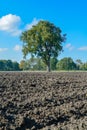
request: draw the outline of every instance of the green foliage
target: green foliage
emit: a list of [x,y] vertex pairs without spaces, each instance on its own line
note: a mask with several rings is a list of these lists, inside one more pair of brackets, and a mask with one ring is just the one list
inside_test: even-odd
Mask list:
[[33,70],[46,70],[46,66],[42,60],[43,59],[38,58],[34,59],[36,60],[35,64],[33,66]]
[[80,70],[87,70],[87,62],[85,63],[84,63],[80,66]]
[[77,69],[80,70],[82,69],[83,64],[81,60],[79,59],[76,60]]
[[62,59],[57,63],[57,69],[60,70],[76,70],[77,69],[76,65],[72,59],[73,58],[68,57],[67,59],[67,57]]
[[19,68],[22,70],[24,70],[25,64],[25,60],[22,60],[19,65]]
[[50,61],[51,69],[52,70],[56,70],[57,69],[56,66],[58,62],[57,58],[51,58],[51,63]]
[[62,42],[66,41],[65,40],[65,36],[67,35],[61,35],[61,31],[59,27],[57,27],[53,24],[47,21],[40,21],[37,25],[32,27],[30,30],[26,31],[23,32],[20,38],[23,41],[24,45],[23,43],[23,48],[22,50],[25,58],[29,53],[30,53],[34,55],[36,55],[36,56],[41,58],[48,68],[49,72],[50,70],[50,59],[53,58],[57,57],[62,50]]
[[[56,58],[51,58],[51,63],[50,61],[51,66],[51,70],[87,70],[87,62],[85,63],[81,63],[83,62],[79,59],[78,61],[77,59],[75,63],[72,58],[68,57],[66,57],[58,61]],[[32,56],[29,60],[24,61],[24,60],[21,61],[19,65],[21,70],[30,70],[31,71],[36,70],[40,71],[41,69],[41,71],[46,70],[46,66],[44,62],[43,62],[41,58],[36,58]]]
[[19,63],[15,61],[16,62],[12,62],[13,66],[12,64],[13,70],[17,70],[15,71],[20,70]]
[[0,60],[0,71],[16,71],[20,70],[19,65],[17,62],[13,62],[10,60]]
[[85,63],[83,63],[79,58],[78,60],[77,58],[76,63],[78,70],[87,70],[87,62]]
[[[46,70],[46,66],[42,59],[41,58],[37,58],[31,57],[30,59],[25,61],[23,60],[21,61],[19,65],[20,67],[20,69],[25,70],[40,70],[38,71],[42,70],[40,71]],[[56,58],[51,58],[51,64],[50,62],[51,66],[51,70],[56,70],[56,65],[58,61]]]
[[[13,71],[26,70],[35,71],[33,70],[39,71],[41,70],[42,71],[46,70],[46,65],[41,58],[37,57],[30,56],[32,57],[28,60],[22,60],[20,63],[19,65],[19,63],[15,61],[15,62],[10,61],[12,60],[0,60],[0,71]],[[87,70],[87,62],[83,63],[80,59],[76,60],[76,62],[73,61],[72,58],[68,57],[66,57],[64,58],[59,61],[55,58],[51,58],[51,63],[50,61],[51,69],[52,70],[80,70],[84,71]]]
[[22,60],[20,63],[20,65],[21,69],[26,70],[46,70],[46,66],[42,60],[43,59],[31,57],[29,60],[24,61],[24,63],[22,67],[21,66],[23,62]]

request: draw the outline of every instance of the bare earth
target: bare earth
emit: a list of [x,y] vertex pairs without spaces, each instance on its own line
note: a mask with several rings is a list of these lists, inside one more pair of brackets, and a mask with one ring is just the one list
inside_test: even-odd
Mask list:
[[40,130],[38,129],[45,130],[87,130],[87,73],[85,72],[60,72],[62,73],[56,72],[51,73],[39,72],[0,72],[0,130]]

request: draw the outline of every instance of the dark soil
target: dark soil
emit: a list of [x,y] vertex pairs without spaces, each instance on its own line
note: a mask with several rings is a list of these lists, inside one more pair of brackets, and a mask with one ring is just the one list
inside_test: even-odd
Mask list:
[[45,130],[87,130],[87,73],[85,72],[67,72],[63,73],[56,72],[52,73],[32,72],[0,72],[0,130],[40,130],[38,129]]

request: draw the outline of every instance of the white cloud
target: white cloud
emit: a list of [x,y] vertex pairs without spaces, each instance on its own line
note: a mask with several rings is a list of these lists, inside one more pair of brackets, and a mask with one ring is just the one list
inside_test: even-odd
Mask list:
[[71,44],[70,43],[66,44],[65,48],[66,47],[67,48],[71,47]]
[[2,16],[0,19],[0,31],[9,32],[11,35],[16,36],[21,34],[23,30],[27,29],[27,30],[32,28],[32,26],[36,25],[36,23],[37,25],[40,20],[39,18],[39,20],[35,18],[34,18],[32,22],[26,25],[24,29],[19,29],[19,25],[21,24],[21,20],[20,16],[15,15],[11,14],[7,14],[9,15]]
[[22,46],[20,45],[15,45],[14,50],[17,51],[21,51],[22,50]]
[[66,44],[65,48],[69,49],[70,51],[74,49],[74,47],[70,44],[72,43],[67,43],[69,44]]
[[32,28],[32,26],[36,25],[36,23],[37,25],[40,20],[37,20],[35,17],[31,23],[26,25],[25,29],[27,29],[27,30]]
[[87,46],[83,46],[83,47],[78,48],[78,50],[83,51],[87,51]]
[[22,32],[20,31],[22,30],[18,29],[18,27],[19,26],[21,22],[21,18],[19,16],[11,14],[7,14],[9,15],[6,15],[0,18],[0,31],[10,32],[12,35],[18,35]]
[[0,52],[3,52],[8,50],[8,48],[0,48]]

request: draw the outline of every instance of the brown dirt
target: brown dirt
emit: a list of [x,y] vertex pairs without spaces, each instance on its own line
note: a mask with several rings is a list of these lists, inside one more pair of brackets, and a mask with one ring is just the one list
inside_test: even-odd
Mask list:
[[26,72],[0,72],[0,130],[40,130],[38,129],[45,130],[87,130],[87,73],[85,72],[70,72],[60,73],[58,72],[52,73]]

